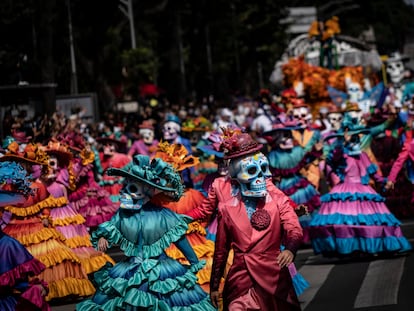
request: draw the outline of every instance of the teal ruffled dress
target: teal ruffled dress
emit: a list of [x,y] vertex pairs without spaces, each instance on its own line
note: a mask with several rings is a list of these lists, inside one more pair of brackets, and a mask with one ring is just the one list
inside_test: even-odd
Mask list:
[[[185,237],[188,225],[193,219],[185,215],[176,214],[168,209],[147,202],[141,209],[124,209],[120,208],[110,221],[101,224],[96,231],[92,233],[92,242],[96,248],[100,236],[104,237],[109,243],[109,247],[114,244],[118,245],[128,258],[113,266],[109,264],[94,274],[94,280],[97,291],[93,297],[78,304],[76,309],[80,311],[105,310],[148,310],[201,311],[216,310],[211,304],[208,296],[197,283],[196,272],[206,264],[198,259]],[[174,259],[166,255],[165,250],[173,242],[186,256],[191,264],[190,266],[183,265]]]

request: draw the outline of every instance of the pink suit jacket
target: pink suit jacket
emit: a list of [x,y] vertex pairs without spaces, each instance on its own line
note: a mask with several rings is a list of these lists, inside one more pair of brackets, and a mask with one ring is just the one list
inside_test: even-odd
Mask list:
[[286,248],[295,254],[303,238],[303,233],[297,216],[294,210],[290,199],[272,184],[271,180],[267,181],[268,194],[265,199],[263,208],[269,213],[271,220],[269,227],[261,231],[253,229],[248,218],[245,206],[239,195],[234,197],[231,194],[231,179],[220,177],[214,181],[207,197],[200,208],[196,211],[192,211],[189,215],[209,216],[214,209],[218,208],[218,224],[215,247],[214,259],[210,285],[212,291],[218,290],[221,279],[223,275],[230,249],[234,249],[234,260],[226,279],[223,295],[225,303],[229,303],[236,298],[246,294],[251,287],[258,287],[269,295],[285,301],[299,308],[299,303],[293,287],[289,272],[286,267],[281,269],[277,262],[277,257],[280,252],[282,237]]
[[405,142],[401,151],[398,157],[395,161],[391,169],[390,173],[388,177],[388,180],[394,182],[395,184],[398,174],[407,160],[409,159],[414,162],[414,139],[410,139]]

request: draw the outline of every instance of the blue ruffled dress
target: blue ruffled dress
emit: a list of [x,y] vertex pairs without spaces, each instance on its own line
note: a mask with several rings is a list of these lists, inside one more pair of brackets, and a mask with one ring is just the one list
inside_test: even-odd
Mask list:
[[[198,260],[185,237],[188,225],[193,219],[185,215],[176,214],[168,209],[147,202],[141,209],[119,209],[110,221],[101,224],[96,231],[92,233],[92,242],[96,248],[100,236],[105,238],[109,242],[109,246],[117,244],[125,254],[127,258],[113,266],[109,264],[93,275],[97,291],[93,297],[78,304],[76,309],[80,311],[103,310],[148,310],[203,311],[216,310],[211,304],[207,294],[197,283],[196,273],[204,266],[204,262]],[[186,256],[191,264],[190,266],[183,265],[176,260],[166,255],[165,250],[173,242]]]
[[[327,256],[348,255],[355,252],[368,254],[389,253],[403,253],[412,249],[410,242],[405,238],[401,230],[400,222],[389,210],[385,204],[385,199],[369,185],[371,177],[378,182],[384,182],[384,178],[376,173],[378,167],[373,164],[366,153],[362,151],[361,155],[350,156],[345,153],[341,156],[335,156],[333,152],[327,160],[327,164],[331,164],[332,170],[339,178],[339,182],[326,194],[321,197],[321,207],[313,217],[309,227],[313,249],[316,254],[320,253]],[[335,157],[340,160],[333,161]]]

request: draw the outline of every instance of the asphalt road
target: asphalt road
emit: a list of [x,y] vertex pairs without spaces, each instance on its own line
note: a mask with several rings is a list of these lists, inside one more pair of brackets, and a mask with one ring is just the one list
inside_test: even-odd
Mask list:
[[[298,251],[295,263],[298,270],[311,285],[299,298],[303,311],[318,311],[323,310],[346,311],[407,311],[414,310],[414,251],[403,256],[389,257],[373,257],[354,259],[325,258],[319,255],[314,255],[313,250],[304,248]],[[414,247],[414,219],[402,220],[402,231]],[[67,301],[57,305],[52,305],[52,311],[75,311],[76,301]],[[109,253],[116,260],[120,260],[123,254],[116,250]]]

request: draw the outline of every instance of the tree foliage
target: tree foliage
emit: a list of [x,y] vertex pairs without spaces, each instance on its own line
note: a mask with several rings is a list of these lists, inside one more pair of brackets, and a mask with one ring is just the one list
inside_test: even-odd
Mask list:
[[[68,7],[71,11],[75,55],[79,92],[96,92],[103,108],[108,109],[117,101],[122,100],[113,90],[122,86],[124,91],[133,97],[138,97],[139,83],[152,82],[160,86],[172,100],[178,101],[193,97],[201,98],[213,93],[219,100],[228,100],[230,94],[242,94],[255,95],[261,87],[269,87],[268,78],[275,62],[281,56],[289,38],[281,21],[285,16],[287,6],[307,6],[326,7],[326,0],[299,1],[273,0],[231,0],[167,1],[133,0],[135,30],[137,47],[132,51],[129,21],[119,8],[120,2],[116,0],[68,0],[64,1],[48,0],[5,0],[0,2],[0,31],[2,38],[0,49],[0,80],[3,85],[16,83],[17,73],[21,73],[18,66],[22,64],[22,56],[26,55],[26,76],[29,82],[57,82],[57,94],[69,94],[71,87],[71,62],[69,44]],[[402,49],[407,36],[414,27],[412,16],[414,10],[403,1],[374,0],[360,1],[334,1],[323,13],[327,16],[335,13],[339,16],[342,33],[357,37],[370,24],[374,28],[380,53],[385,54]],[[344,10],[344,3],[350,7]]]

